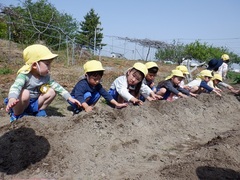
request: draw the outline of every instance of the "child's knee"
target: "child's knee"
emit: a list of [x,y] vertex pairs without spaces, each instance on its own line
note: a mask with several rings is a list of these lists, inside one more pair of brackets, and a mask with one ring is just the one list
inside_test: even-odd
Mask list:
[[166,88],[160,88],[157,92],[158,95],[164,95],[166,92]]
[[21,92],[20,97],[20,99],[23,101],[29,101],[30,97],[30,91],[26,89],[25,89]]
[[56,97],[56,93],[54,89],[50,88],[49,89],[47,93],[46,92],[47,96],[51,99],[54,99]]
[[194,93],[198,91],[199,89],[199,87],[198,86],[194,86],[190,88],[190,92]]

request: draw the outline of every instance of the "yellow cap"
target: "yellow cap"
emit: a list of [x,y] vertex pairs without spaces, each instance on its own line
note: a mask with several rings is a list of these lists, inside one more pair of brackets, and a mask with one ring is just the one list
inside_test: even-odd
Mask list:
[[84,70],[84,73],[98,71],[102,71],[106,70],[102,67],[102,63],[100,61],[94,60],[89,60],[91,61],[87,61],[83,66]]
[[171,71],[171,75],[165,78],[165,80],[168,80],[175,76],[184,78],[184,76],[182,72],[183,71],[177,70],[176,69]]
[[222,60],[225,61],[230,60],[229,55],[225,54],[224,53],[221,57]]
[[154,62],[147,62],[145,65],[147,68],[148,69],[155,67],[159,68],[158,67],[158,65]]
[[46,46],[39,44],[34,44],[36,45],[31,45],[24,49],[23,54],[23,58],[26,64],[34,64],[32,63],[37,62],[41,60],[49,60],[54,58],[58,56],[57,54],[53,54]]
[[217,79],[218,80],[221,82],[222,82],[222,76],[220,74],[216,73],[215,73],[212,79],[213,80]]
[[46,46],[39,44],[33,44],[35,45],[31,45],[24,49],[23,54],[23,58],[25,62],[25,65],[20,69],[19,69],[18,73],[22,73],[26,74],[30,72],[32,64],[35,62],[37,62],[43,60],[49,60],[57,57],[58,56],[57,54],[53,54]]
[[144,76],[146,76],[148,72],[148,70],[145,64],[138,62],[134,64],[133,67],[134,68],[138,70],[144,74]]
[[200,77],[202,78],[206,76],[209,77],[214,77],[212,75],[212,71],[208,70],[202,70],[200,73]]
[[183,65],[180,65],[176,67],[176,70],[178,70],[182,71],[183,74],[189,74],[187,67]]

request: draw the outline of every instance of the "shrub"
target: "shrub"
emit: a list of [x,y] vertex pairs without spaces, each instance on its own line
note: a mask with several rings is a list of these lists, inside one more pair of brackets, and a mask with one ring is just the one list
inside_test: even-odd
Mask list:
[[240,83],[240,73],[235,72],[231,71],[229,71],[227,75],[227,79],[228,78],[235,84]]

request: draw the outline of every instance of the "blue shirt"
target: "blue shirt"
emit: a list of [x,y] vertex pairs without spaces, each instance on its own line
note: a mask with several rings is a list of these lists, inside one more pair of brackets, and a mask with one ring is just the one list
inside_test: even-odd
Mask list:
[[97,92],[102,96],[108,101],[111,101],[113,98],[102,86],[100,83],[94,87],[89,84],[86,78],[85,78],[81,80],[76,84],[71,93],[71,96],[73,96],[81,103],[85,102],[84,95],[85,93],[90,92],[91,94]]
[[165,99],[166,100],[170,95],[172,93],[176,95],[178,95],[179,91],[180,92],[184,94],[189,96],[190,95],[190,91],[187,90],[183,88],[178,85],[174,85],[171,80],[172,79],[170,79],[159,83],[157,87],[158,90],[163,87],[166,88],[166,92],[163,97],[163,99]]
[[201,87],[207,90],[207,92],[210,92],[214,89],[208,85],[206,81],[202,80],[200,84],[200,88]]

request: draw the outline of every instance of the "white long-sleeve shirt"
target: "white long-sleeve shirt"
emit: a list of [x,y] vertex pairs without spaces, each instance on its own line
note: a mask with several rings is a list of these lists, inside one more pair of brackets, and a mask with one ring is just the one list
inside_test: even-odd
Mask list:
[[[119,76],[121,77],[116,78],[110,87],[110,89],[116,90],[118,93],[124,100],[129,101],[131,101],[129,100],[133,97],[135,97],[129,93],[127,78],[125,75],[123,76]],[[142,94],[145,98],[149,96],[151,92],[152,93],[153,92],[148,86],[143,83],[142,84],[140,90],[140,94]]]
[[228,64],[224,62],[223,63],[218,69],[217,73],[221,75],[223,79],[225,79],[227,74],[228,68]]

